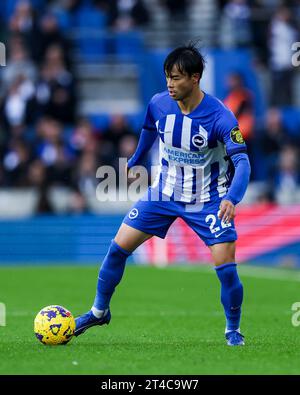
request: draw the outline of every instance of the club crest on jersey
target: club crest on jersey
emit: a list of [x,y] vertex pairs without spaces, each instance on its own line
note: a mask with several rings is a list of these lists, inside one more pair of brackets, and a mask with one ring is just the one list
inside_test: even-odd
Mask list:
[[241,132],[238,127],[236,127],[232,129],[230,133],[230,137],[233,143],[238,144],[244,144],[244,140]]
[[139,214],[138,209],[134,208],[129,212],[129,218],[131,219],[135,219],[138,215]]
[[200,149],[207,147],[207,139],[204,135],[199,133],[199,134],[194,135],[192,138],[192,144],[196,147]]

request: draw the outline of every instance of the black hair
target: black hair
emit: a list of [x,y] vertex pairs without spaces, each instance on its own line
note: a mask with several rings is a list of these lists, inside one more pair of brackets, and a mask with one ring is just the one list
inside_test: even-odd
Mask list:
[[203,71],[205,67],[205,60],[203,56],[198,49],[195,44],[191,42],[187,45],[181,46],[173,50],[167,57],[164,62],[164,74],[169,75],[175,65],[176,65],[180,73],[185,73],[190,76],[195,73],[198,73],[200,76],[200,80],[202,77]]

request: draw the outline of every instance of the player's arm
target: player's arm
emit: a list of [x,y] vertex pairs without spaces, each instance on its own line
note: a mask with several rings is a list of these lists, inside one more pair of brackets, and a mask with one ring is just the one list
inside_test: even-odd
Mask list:
[[150,150],[153,144],[157,137],[157,131],[150,130],[146,129],[142,129],[137,147],[135,152],[132,157],[128,160],[128,162],[127,166],[128,170],[134,166],[140,164],[149,150]]
[[140,164],[144,158],[147,153],[148,153],[157,137],[158,134],[153,115],[152,102],[150,102],[148,106],[146,115],[144,123],[136,150],[132,157],[128,160],[127,167],[128,170],[134,166]]
[[245,194],[249,181],[251,170],[248,155],[245,153],[238,153],[231,156],[231,159],[234,165],[235,169],[235,173],[230,187],[226,195],[222,200],[220,206],[220,210],[218,215],[225,223],[230,222],[234,218],[235,214],[235,205],[241,201]]
[[227,154],[231,159],[235,168],[235,172],[231,184],[227,193],[221,202],[218,216],[225,222],[229,222],[235,217],[235,205],[241,201],[246,191],[249,181],[250,173],[251,169],[247,153],[247,147],[239,128],[237,120],[232,112],[227,109],[221,113],[219,118],[217,120],[215,125],[217,133],[218,139],[225,144],[226,148]]

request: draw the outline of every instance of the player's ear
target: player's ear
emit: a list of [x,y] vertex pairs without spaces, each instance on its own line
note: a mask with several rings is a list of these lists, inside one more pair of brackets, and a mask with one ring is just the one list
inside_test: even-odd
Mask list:
[[200,81],[200,74],[198,73],[193,73],[192,76],[193,83],[197,84],[198,85]]

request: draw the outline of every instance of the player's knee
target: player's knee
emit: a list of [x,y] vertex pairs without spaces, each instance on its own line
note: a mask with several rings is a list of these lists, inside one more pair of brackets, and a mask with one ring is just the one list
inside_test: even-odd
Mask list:
[[233,249],[229,247],[230,248],[227,248],[222,251],[218,251],[218,253],[213,254],[213,256],[214,262],[216,266],[227,264],[235,262],[235,254]]
[[135,248],[132,248],[131,241],[127,241],[126,239],[120,240],[116,238],[115,237],[114,242],[121,250],[126,251],[129,253],[131,253],[133,252]]
[[211,253],[212,253],[213,263],[217,266],[235,262],[235,244],[236,243],[233,242],[229,243],[224,243],[216,244],[210,247]]
[[123,223],[119,230],[114,239],[114,240],[122,249],[131,253],[145,241],[150,238],[153,237],[141,231],[131,227]]
[[131,252],[135,249],[133,248],[132,247],[132,241],[130,237],[130,236],[123,231],[119,231],[115,237],[114,239],[114,243],[122,249],[126,251]]
[[214,263],[216,267],[219,266],[235,262],[235,257],[233,256],[227,256],[223,257],[222,256],[218,257],[214,257]]
[[126,259],[130,254],[131,256],[131,251],[128,250],[121,245],[117,242],[115,241],[117,240],[112,240],[111,243],[109,250],[109,254],[112,256],[117,256],[121,255],[125,257]]

